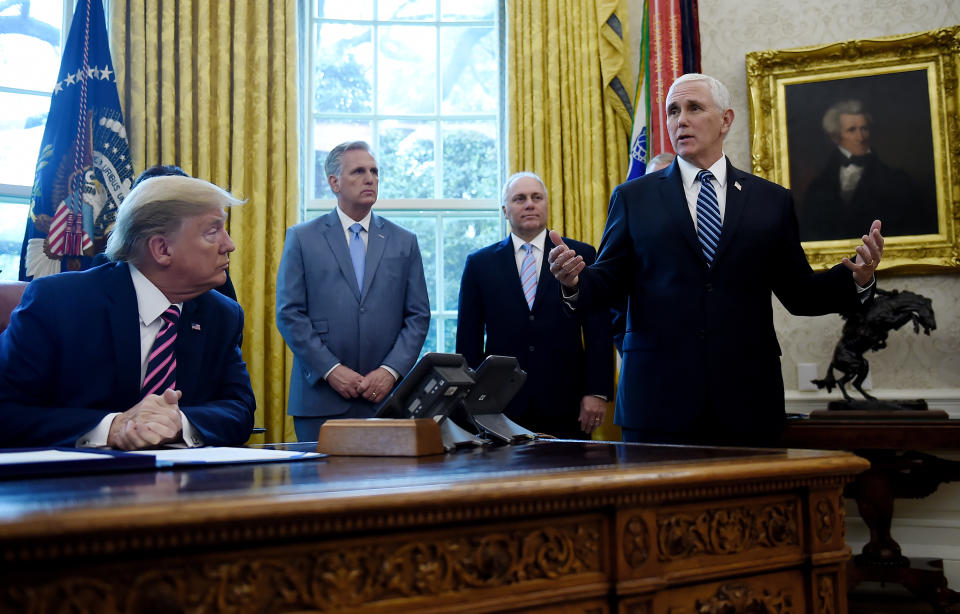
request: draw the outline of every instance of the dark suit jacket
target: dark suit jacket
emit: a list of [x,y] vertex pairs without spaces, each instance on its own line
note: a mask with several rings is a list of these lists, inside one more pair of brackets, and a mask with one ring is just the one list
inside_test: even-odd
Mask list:
[[[0,337],[0,434],[0,447],[71,445],[83,434],[94,428],[107,413],[126,411],[140,401],[140,333],[136,295],[127,263],[115,263],[76,273],[64,273],[31,281],[8,327]],[[177,386],[183,393],[179,407],[209,445],[242,445],[252,432],[255,401],[240,347],[244,313],[237,303],[214,292],[207,292],[183,304],[177,336]]]
[[771,291],[792,314],[815,315],[861,307],[850,272],[842,264],[827,272],[813,273],[800,246],[792,197],[786,189],[728,165],[727,198],[723,226],[713,265],[708,268],[702,255],[684,194],[677,161],[668,170],[627,182],[614,190],[597,262],[581,273],[578,306],[609,305],[626,295],[629,299],[615,421],[626,428],[683,434],[720,421],[732,433],[776,436],[783,422],[784,405],[779,346],[773,324]]
[[[526,383],[506,409],[506,414],[526,428],[560,437],[584,438],[578,423],[580,399],[587,394],[602,395],[611,398],[613,390],[613,353],[609,310],[585,311],[572,316],[566,313],[561,302],[558,282],[550,272],[546,254],[543,259],[533,309],[528,307],[522,291],[511,236],[469,255],[466,261],[460,288],[456,351],[464,356],[471,367],[476,368],[488,354],[514,356],[527,373]],[[566,243],[588,262],[594,262],[595,249],[586,243],[565,239]],[[545,244],[545,253],[554,247],[548,235]]]
[[845,158],[839,150],[834,149],[825,166],[810,184],[798,210],[801,241],[815,241],[837,239],[855,239],[867,233],[873,220],[880,219],[883,223],[883,236],[919,235],[938,232],[937,206],[934,195],[926,193],[917,186],[906,172],[886,165],[874,154],[869,154],[860,179],[848,201],[844,201],[840,186],[840,169]]

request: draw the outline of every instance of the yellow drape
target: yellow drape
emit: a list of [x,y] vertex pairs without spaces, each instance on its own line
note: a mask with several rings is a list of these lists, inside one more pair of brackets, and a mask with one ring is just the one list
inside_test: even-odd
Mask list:
[[262,2],[224,2],[216,0],[112,0],[110,24],[111,46],[135,171],[157,163],[177,164],[189,173],[222,186],[248,202],[230,212],[229,231],[238,248],[231,256],[231,277],[246,315],[243,349],[257,401],[256,425],[266,427],[265,441],[295,440],[292,422],[285,414],[288,354],[275,325],[275,282],[286,228],[299,220],[297,55],[297,0]]
[[[550,194],[550,225],[566,235],[598,246],[605,222],[608,201],[613,188],[624,180],[627,167],[632,116],[628,91],[635,91],[629,71],[625,0],[509,0],[508,5],[508,56],[509,172],[532,171],[543,177]],[[620,439],[609,415],[595,437],[607,439]]]

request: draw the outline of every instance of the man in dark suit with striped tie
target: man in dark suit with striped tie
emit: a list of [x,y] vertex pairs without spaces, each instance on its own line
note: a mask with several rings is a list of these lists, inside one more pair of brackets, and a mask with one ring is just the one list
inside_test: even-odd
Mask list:
[[127,450],[169,445],[242,445],[252,432],[255,400],[240,349],[244,313],[236,302],[210,290],[224,283],[233,243],[225,228],[228,206],[242,204],[229,193],[205,181],[189,177],[169,176],[147,179],[129,193],[120,209],[106,251],[113,264],[40,278],[30,283],[0,340],[0,447],[60,446],[109,447]]
[[[503,189],[502,210],[512,232],[502,241],[478,250],[468,256],[461,280],[456,349],[474,369],[489,355],[514,356],[527,374],[525,384],[505,410],[506,415],[525,428],[563,438],[582,438],[591,434],[602,421],[608,399],[613,393],[613,357],[611,323],[608,311],[585,311],[572,317],[564,312],[556,279],[545,269],[545,254],[555,246],[547,236],[548,196],[542,180],[534,173],[520,172],[509,178]],[[564,239],[588,261],[593,262],[595,249],[586,243]]]
[[571,310],[577,310],[629,300],[615,416],[626,441],[727,445],[777,445],[784,421],[784,400],[779,347],[773,324],[772,293],[795,315],[815,315],[859,309],[870,297],[883,246],[879,220],[874,222],[856,250],[856,261],[845,258],[831,270],[813,273],[800,244],[793,198],[788,190],[733,167],[723,154],[723,140],[735,118],[725,86],[707,75],[688,74],[673,83],[665,100],[668,133],[678,157],[668,169],[627,182],[614,190],[597,261],[591,266],[562,244],[550,252],[551,270],[564,287],[563,294]]

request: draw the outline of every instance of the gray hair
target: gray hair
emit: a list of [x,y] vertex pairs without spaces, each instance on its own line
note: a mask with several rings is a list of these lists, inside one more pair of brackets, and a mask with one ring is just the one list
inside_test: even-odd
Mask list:
[[647,172],[653,172],[652,167],[659,166],[658,170],[670,165],[674,160],[676,156],[670,152],[663,152],[652,158],[648,163],[646,168]]
[[127,261],[136,265],[142,261],[148,240],[153,236],[170,234],[180,230],[185,219],[245,203],[216,185],[197,178],[178,176],[157,176],[143,181],[128,193],[120,205],[114,227],[107,241],[106,254],[111,261]]
[[685,82],[702,81],[708,85],[713,101],[722,113],[731,108],[729,91],[723,83],[711,76],[699,73],[687,73],[677,78],[670,87],[667,94],[667,99],[677,85]]
[[361,150],[365,151],[375,158],[371,147],[364,141],[353,141],[339,144],[332,149],[327,156],[325,162],[325,172],[327,177],[333,175],[340,179],[342,168],[342,158],[347,151]]
[[526,171],[522,171],[513,174],[508,178],[504,184],[501,195],[501,205],[507,205],[507,197],[510,189],[517,180],[524,178],[531,178],[537,180],[543,188],[544,196],[548,198],[548,192],[544,182],[536,173]]
[[840,134],[840,116],[845,114],[850,115],[864,115],[868,124],[872,124],[872,116],[866,111],[865,106],[860,100],[854,99],[848,99],[839,101],[833,104],[825,113],[822,120],[822,128],[834,141],[839,140]]

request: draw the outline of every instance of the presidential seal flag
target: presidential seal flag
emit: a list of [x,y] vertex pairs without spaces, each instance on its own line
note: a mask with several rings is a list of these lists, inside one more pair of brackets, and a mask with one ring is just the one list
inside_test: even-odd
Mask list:
[[78,0],[53,93],[37,163],[29,213],[21,256],[20,279],[27,280],[68,270],[80,270],[88,266],[93,255],[104,249],[107,236],[112,229],[118,205],[129,191],[134,175],[108,43],[102,0]]

